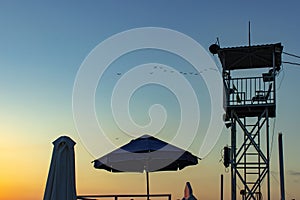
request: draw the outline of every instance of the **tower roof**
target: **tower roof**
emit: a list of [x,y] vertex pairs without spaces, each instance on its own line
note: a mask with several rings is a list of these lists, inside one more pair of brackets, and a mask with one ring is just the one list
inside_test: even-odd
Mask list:
[[220,60],[222,64],[223,69],[228,70],[246,69],[255,68],[273,68],[273,52],[275,56],[275,66],[276,70],[279,70],[281,65],[281,56],[283,48],[280,42],[275,44],[270,44],[251,46],[234,47],[226,48],[220,48],[217,52]]

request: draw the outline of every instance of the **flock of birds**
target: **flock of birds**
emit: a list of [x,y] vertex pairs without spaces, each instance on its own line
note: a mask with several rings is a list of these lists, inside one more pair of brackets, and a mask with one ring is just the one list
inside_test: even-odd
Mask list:
[[[207,68],[202,71],[198,72],[187,72],[181,71],[178,73],[185,75],[192,75],[196,76],[201,74],[204,73],[204,72],[209,70],[218,71],[217,69],[213,68]],[[153,74],[154,72],[154,70],[160,70],[165,73],[170,72],[168,73],[173,73],[176,71],[174,70],[165,69],[164,67],[160,66],[154,66],[153,69],[155,69],[148,74]],[[117,72],[118,77],[119,76],[123,74],[121,72]]]

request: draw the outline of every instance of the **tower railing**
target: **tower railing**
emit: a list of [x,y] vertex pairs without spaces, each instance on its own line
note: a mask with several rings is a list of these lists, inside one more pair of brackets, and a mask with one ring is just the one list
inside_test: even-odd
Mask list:
[[249,106],[254,105],[252,106],[271,104],[275,104],[274,80],[267,80],[263,77],[249,77],[245,78],[236,78],[224,79],[225,99],[225,107],[230,106]]

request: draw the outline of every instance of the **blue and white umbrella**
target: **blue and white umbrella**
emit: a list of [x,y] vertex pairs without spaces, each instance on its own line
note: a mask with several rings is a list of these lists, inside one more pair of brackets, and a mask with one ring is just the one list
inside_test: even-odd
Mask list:
[[198,164],[198,157],[193,155],[189,152],[173,145],[167,143],[152,136],[148,135],[145,135],[133,140],[132,140],[127,144],[109,153],[98,159],[94,160],[94,167],[98,169],[104,169],[108,171],[115,172],[146,172],[147,184],[147,195],[149,200],[149,183],[148,174],[149,172],[164,171],[175,171],[183,169],[187,166],[194,165]]

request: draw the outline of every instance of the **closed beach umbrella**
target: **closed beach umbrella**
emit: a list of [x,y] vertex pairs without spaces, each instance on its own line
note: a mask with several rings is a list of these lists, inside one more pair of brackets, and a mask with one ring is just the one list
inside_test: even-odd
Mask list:
[[167,143],[152,136],[148,135],[145,135],[133,140],[132,140],[127,144],[113,151],[94,161],[94,167],[98,169],[104,169],[108,171],[115,172],[146,172],[147,184],[147,195],[149,200],[149,184],[148,173],[158,171],[175,171],[183,169],[187,166],[194,165],[198,164],[198,157],[194,156],[189,152],[175,146]]
[[51,162],[45,189],[44,196],[43,200],[76,200],[76,196],[75,173],[75,165],[74,146],[76,143],[70,138],[66,136],[61,136],[53,142],[53,150]]

